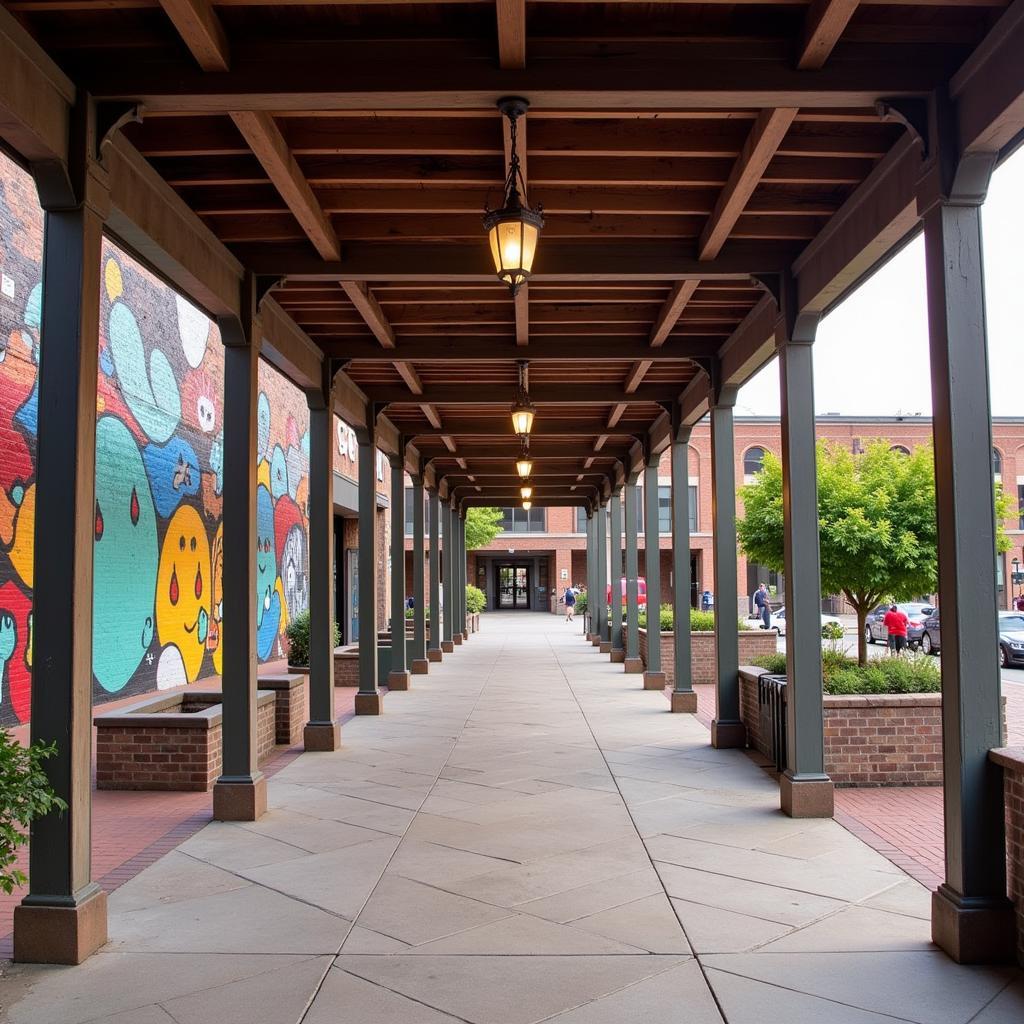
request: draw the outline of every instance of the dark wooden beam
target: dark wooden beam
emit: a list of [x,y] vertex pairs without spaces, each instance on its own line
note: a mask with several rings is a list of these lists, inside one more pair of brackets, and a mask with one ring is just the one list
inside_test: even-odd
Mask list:
[[813,0],[806,16],[803,40],[797,64],[798,68],[805,70],[816,70],[823,67],[858,6],[861,0]]
[[496,0],[496,4],[499,64],[502,69],[519,70],[526,67],[526,0]]
[[655,347],[662,346],[668,337],[689,301],[700,285],[700,279],[688,279],[675,284],[669,296],[665,301],[659,312],[650,336],[650,346]]
[[391,350],[396,347],[395,335],[390,321],[366,282],[344,281],[340,282],[342,289],[383,348]]
[[273,118],[269,113],[257,111],[238,111],[231,114],[232,120],[245,138],[259,162],[322,259],[326,261],[338,261],[341,257],[339,242],[335,230],[321,208]]
[[698,247],[701,260],[712,260],[717,257],[744,210],[747,203],[797,114],[796,107],[780,107],[761,111],[735,164],[724,189],[701,235]]
[[[532,384],[530,388],[531,400],[538,405],[562,405],[659,403],[674,401],[682,387],[677,384],[653,384],[641,385],[630,394],[620,386],[609,384],[590,384],[574,380],[559,384]],[[510,407],[515,397],[514,385],[474,384],[430,384],[414,397],[405,387],[366,384],[361,387],[371,401],[383,404],[418,404],[425,401],[433,405],[459,405],[504,404]]]
[[[348,361],[392,361],[399,358],[415,363],[461,361],[514,361],[523,355],[510,331],[505,338],[483,335],[471,336],[401,337],[395,349],[385,351],[373,340],[366,338],[323,338],[319,344],[327,356]],[[618,361],[644,358],[659,362],[681,362],[687,360],[709,358],[715,356],[726,336],[709,335],[671,337],[660,349],[651,349],[645,338],[613,335],[589,337],[586,341],[586,362]],[[536,345],[530,353],[531,363],[572,358],[573,353],[555,344]]]
[[[396,424],[402,432],[411,438],[435,436],[452,438],[459,437],[500,438],[504,435],[513,436],[511,422],[506,415],[489,418],[459,418],[448,416],[442,429],[423,427],[419,425],[407,424],[400,420]],[[560,421],[538,417],[531,432],[531,437],[546,438],[562,437],[571,439],[608,433],[612,436],[632,436],[632,431],[609,431],[603,418],[597,419],[590,418]]]
[[230,66],[230,50],[226,34],[210,0],[160,0],[160,4],[198,64],[206,72],[226,72]]

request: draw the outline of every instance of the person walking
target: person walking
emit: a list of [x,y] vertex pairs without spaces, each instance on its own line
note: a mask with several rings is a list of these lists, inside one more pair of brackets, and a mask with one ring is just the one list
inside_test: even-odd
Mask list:
[[572,586],[568,586],[564,592],[563,599],[566,609],[566,621],[570,622],[574,621],[574,609],[576,601],[576,591]]
[[900,655],[907,645],[907,636],[908,616],[899,610],[896,604],[892,604],[889,610],[883,618],[883,622],[887,629],[890,655],[895,657]]
[[761,628],[766,630],[770,628],[770,620],[771,614],[769,597],[766,586],[763,582],[754,595],[754,604],[762,624]]
[[711,609],[713,600],[710,590],[705,589],[702,594],[701,605],[702,611],[708,612]]

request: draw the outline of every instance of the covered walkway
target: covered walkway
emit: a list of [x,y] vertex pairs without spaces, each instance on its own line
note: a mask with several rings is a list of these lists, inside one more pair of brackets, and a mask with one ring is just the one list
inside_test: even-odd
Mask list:
[[662,694],[644,691],[558,617],[488,614],[483,632],[409,692],[389,695],[385,715],[352,719],[339,751],[303,754],[268,781],[269,811],[257,822],[214,822],[110,896],[110,943],[78,969],[17,965],[3,987],[11,1024],[98,1022],[109,1024],[324,1024],[345,1019],[370,1024],[438,1024],[448,1021],[514,1024],[554,1019],[562,1024],[783,1021],[874,1022],[898,1020],[987,1024],[1023,1019],[1024,989],[1018,970],[959,966],[929,943],[929,892],[831,820],[787,818],[778,808],[778,787],[741,751],[711,749],[705,726],[689,715],[669,715]]

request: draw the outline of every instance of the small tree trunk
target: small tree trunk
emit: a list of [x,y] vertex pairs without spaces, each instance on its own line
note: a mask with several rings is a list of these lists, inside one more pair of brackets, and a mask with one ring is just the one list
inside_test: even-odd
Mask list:
[[858,630],[858,662],[861,667],[866,666],[868,658],[867,651],[867,644],[865,632],[866,620],[869,608],[865,606],[857,605],[855,607],[857,616]]

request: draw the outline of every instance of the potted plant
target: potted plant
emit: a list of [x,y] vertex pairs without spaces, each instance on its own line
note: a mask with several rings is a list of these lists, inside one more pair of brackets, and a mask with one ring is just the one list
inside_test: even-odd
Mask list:
[[25,874],[15,867],[18,848],[28,843],[28,830],[31,822],[53,811],[63,813],[67,808],[66,802],[55,794],[42,766],[44,760],[57,754],[56,743],[47,745],[37,742],[28,747],[21,747],[7,730],[0,730],[0,888],[10,896],[16,886],[23,885],[28,881]]
[[[310,636],[310,612],[306,610],[293,617],[286,628],[285,633],[289,643],[288,666],[290,671],[301,671],[308,672]],[[341,640],[339,623],[333,622],[333,647],[339,647]]]

